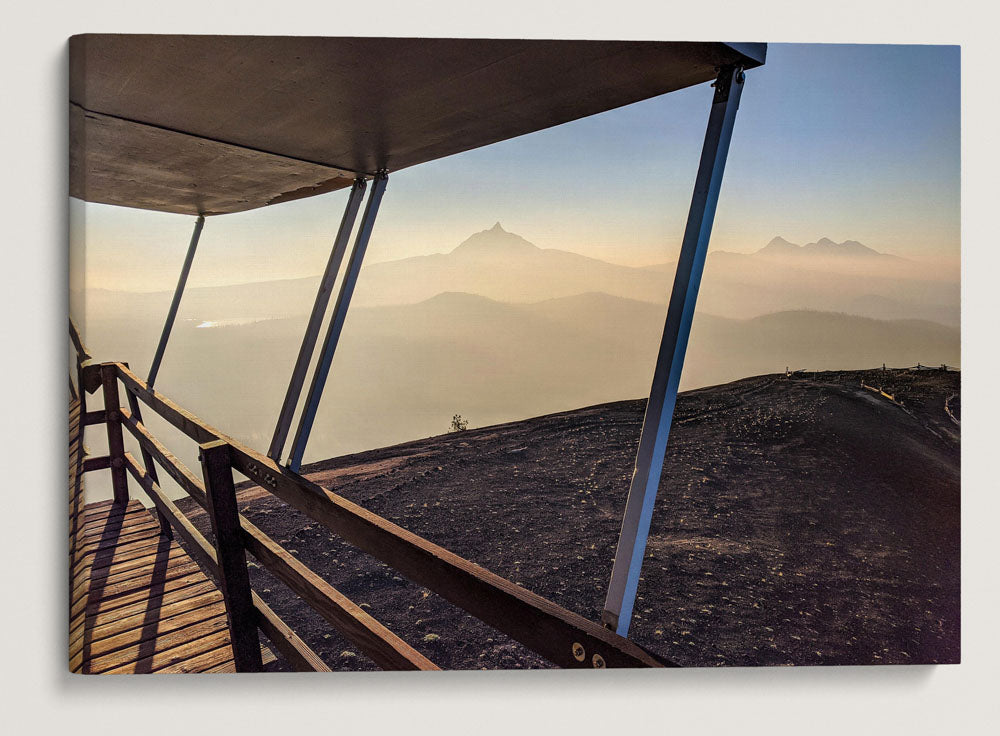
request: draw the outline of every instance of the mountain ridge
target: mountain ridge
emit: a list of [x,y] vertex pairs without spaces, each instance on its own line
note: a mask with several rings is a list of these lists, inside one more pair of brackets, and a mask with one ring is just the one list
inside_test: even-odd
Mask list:
[[[837,244],[827,237],[801,247],[778,235],[756,253],[709,252],[698,301],[698,311],[728,317],[745,317],[798,309],[855,314],[879,319],[916,318],[954,326],[959,324],[959,284],[944,272],[921,271],[918,264],[875,251],[853,240]],[[669,263],[638,267],[619,265],[570,251],[537,246],[496,222],[492,228],[474,233],[448,253],[438,253],[370,264],[362,269],[351,308],[415,303],[449,292],[475,293],[503,303],[531,303],[592,292],[609,294],[665,307],[677,264]],[[319,276],[212,287],[187,288],[178,319],[211,320],[307,315],[313,306]],[[162,320],[171,292],[133,293],[94,289],[85,294],[86,313],[118,315],[139,311]],[[843,255],[824,255],[830,248]]]

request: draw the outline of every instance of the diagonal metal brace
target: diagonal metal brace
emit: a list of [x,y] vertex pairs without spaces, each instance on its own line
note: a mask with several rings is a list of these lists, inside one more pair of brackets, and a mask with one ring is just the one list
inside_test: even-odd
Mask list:
[[[174,293],[148,375],[147,385],[152,388],[159,370],[179,307],[204,225],[205,219],[204,215],[199,215],[196,221]],[[152,457],[145,447],[140,447],[144,468],[152,482],[159,483],[156,467]],[[126,395],[131,413],[137,422],[142,423],[141,407],[134,393],[126,387]],[[168,519],[157,509],[162,535],[168,538],[173,538],[173,531]]]
[[267,455],[279,463],[287,437],[320,329],[338,273],[342,263],[366,187],[365,179],[359,177],[355,180],[323,275],[320,282],[312,311],[304,333],[301,345]]
[[324,342],[319,362],[315,369],[310,387],[295,436],[288,467],[295,472],[299,471],[306,446],[344,324],[354,290],[383,195],[387,186],[388,174],[383,170],[376,174],[340,289]]
[[729,67],[721,71],[714,85],[715,92],[659,351],[641,432],[638,451],[604,610],[601,621],[622,636],[627,636],[639,581],[654,504],[662,472],[667,443],[685,355],[728,151],[744,81],[743,68]]

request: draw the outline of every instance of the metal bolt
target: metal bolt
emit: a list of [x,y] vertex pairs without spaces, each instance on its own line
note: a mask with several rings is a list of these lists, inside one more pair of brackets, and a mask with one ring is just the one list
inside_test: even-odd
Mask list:
[[593,667],[596,669],[602,669],[606,667],[605,662],[603,658],[600,654],[594,654],[592,660]]
[[585,649],[581,643],[575,642],[572,645],[572,653],[574,657],[577,661],[584,662],[586,655]]

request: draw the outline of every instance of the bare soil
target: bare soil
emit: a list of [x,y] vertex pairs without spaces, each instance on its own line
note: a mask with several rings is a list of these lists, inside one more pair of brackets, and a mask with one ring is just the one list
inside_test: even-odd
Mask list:
[[[959,659],[960,373],[937,371],[852,371],[760,376],[682,394],[678,401],[629,638],[682,666],[709,666],[958,663]],[[386,518],[594,621],[600,618],[646,402],[625,401],[440,436],[320,462],[304,469],[309,478]],[[540,657],[388,568],[254,486],[241,486],[241,508],[249,518],[318,573],[444,669],[547,667]],[[251,563],[252,585],[334,669],[365,670],[376,667],[265,570]],[[895,396],[901,406],[861,386],[862,380]],[[203,529],[207,520],[191,503],[186,509]],[[287,669],[281,659],[270,668]]]

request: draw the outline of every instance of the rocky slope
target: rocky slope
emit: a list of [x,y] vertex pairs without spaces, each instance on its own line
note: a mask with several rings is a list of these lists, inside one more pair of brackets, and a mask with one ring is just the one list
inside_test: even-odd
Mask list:
[[[647,648],[684,666],[942,663],[959,661],[959,373],[936,371],[869,371],[760,376],[680,395],[630,636]],[[594,621],[600,618],[644,408],[642,401],[626,401],[426,439],[322,462],[305,468],[310,478],[373,511]],[[547,666],[539,657],[358,551],[256,487],[241,489],[241,505],[248,516],[311,567],[443,668],[511,668]],[[373,665],[263,569],[252,567],[253,586],[336,669],[373,669]],[[861,386],[862,380],[895,395],[902,407]],[[205,527],[205,517],[190,509],[197,523]]]

